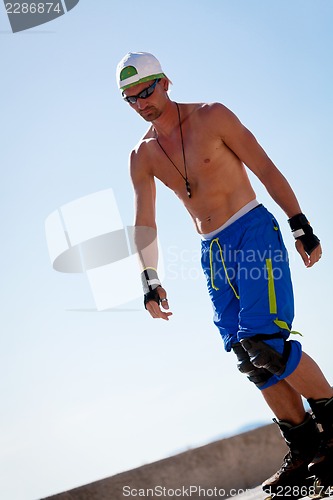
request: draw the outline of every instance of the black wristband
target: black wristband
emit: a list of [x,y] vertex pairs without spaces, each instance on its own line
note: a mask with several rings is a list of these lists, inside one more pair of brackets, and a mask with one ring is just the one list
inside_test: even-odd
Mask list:
[[147,308],[146,306],[148,302],[153,300],[154,301],[159,305],[160,303],[160,298],[157,291],[157,288],[155,288],[155,289],[144,294],[144,306],[146,310]]
[[317,236],[313,232],[313,230],[308,220],[304,214],[300,213],[287,220],[291,228],[294,238],[301,240],[302,243],[307,254],[310,255],[313,250],[319,245],[320,241]]
[[141,274],[142,283],[143,287],[144,295],[144,305],[146,309],[147,302],[153,300],[159,304],[160,300],[157,290],[157,288],[161,286],[161,283],[158,277],[157,271],[153,268],[145,268]]

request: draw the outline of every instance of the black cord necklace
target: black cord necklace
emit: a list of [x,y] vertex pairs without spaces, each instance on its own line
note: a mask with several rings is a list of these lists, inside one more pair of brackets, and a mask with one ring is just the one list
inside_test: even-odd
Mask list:
[[186,161],[183,137],[181,122],[180,116],[180,112],[179,107],[177,102],[175,102],[177,108],[179,125],[181,140],[182,150],[185,175],[185,177],[182,173],[167,153],[160,143],[158,139],[158,136],[155,129],[155,134],[157,142],[164,153],[179,173],[184,180],[188,197],[191,198],[192,194],[191,192],[191,188],[187,175]]

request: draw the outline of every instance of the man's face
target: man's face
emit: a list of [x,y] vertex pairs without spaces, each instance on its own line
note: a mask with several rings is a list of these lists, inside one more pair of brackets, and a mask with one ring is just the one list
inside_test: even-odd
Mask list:
[[[162,84],[164,80],[160,81],[153,80],[136,85],[127,89],[123,93],[123,97],[134,97],[136,102],[134,103],[129,102],[129,105],[144,119],[149,122],[152,122],[157,119],[161,115],[163,108],[163,103],[165,100],[166,93]],[[146,97],[145,96],[149,93],[151,94]]]

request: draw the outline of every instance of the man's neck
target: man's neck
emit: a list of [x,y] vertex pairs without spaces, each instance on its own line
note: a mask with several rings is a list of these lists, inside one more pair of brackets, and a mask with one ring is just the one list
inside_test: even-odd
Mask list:
[[166,137],[171,136],[175,129],[179,124],[177,106],[175,102],[170,100],[164,110],[160,117],[153,121],[152,124],[158,136],[161,137],[165,136]]

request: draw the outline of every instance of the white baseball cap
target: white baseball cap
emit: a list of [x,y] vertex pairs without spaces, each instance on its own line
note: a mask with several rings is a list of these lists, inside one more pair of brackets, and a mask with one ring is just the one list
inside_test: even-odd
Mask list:
[[150,53],[144,52],[128,52],[118,64],[116,74],[118,88],[123,91],[132,86],[152,80],[160,78],[167,78],[163,71],[157,58]]

